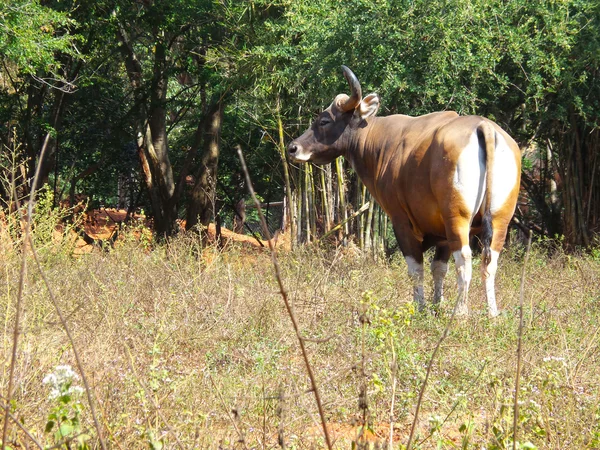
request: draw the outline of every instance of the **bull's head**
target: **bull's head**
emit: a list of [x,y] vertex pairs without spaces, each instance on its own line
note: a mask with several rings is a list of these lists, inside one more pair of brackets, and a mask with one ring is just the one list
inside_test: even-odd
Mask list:
[[328,108],[318,115],[310,127],[298,138],[292,141],[288,146],[288,152],[292,160],[300,162],[313,162],[319,164],[325,164],[344,154],[348,147],[352,142],[357,130],[365,125],[365,119],[376,114],[379,107],[379,98],[377,94],[370,94],[363,99],[360,83],[352,71],[345,66],[342,66],[343,73],[351,88],[351,95],[339,94]]

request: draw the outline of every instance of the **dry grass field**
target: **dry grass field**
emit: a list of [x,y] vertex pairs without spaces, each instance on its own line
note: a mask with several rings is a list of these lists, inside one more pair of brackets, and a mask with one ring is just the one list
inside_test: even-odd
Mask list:
[[[48,238],[50,229],[39,224],[34,235],[43,273],[64,315],[82,362],[80,368],[41,273],[29,256],[22,296],[22,315],[15,371],[15,392],[9,408],[19,427],[11,419],[6,445],[14,448],[100,448],[98,434],[81,380],[55,367],[69,365],[78,374],[85,370],[104,441],[110,449],[218,449],[325,448],[318,413],[297,340],[281,298],[268,252],[233,244],[223,250],[202,247],[197,238],[184,234],[161,246],[127,231],[116,248],[73,257],[73,241]],[[374,261],[357,251],[309,246],[279,255],[283,280],[295,310],[318,384],[335,448],[387,448],[391,429],[394,449],[404,449],[429,358],[448,321],[457,289],[452,266],[446,281],[447,299],[439,316],[415,313],[411,302],[412,290],[402,259]],[[526,273],[518,449],[600,449],[600,259],[598,255],[574,256],[549,250],[544,243],[534,243]],[[470,294],[471,317],[455,321],[436,358],[422,404],[414,449],[505,449],[512,448],[513,399],[515,382],[519,295],[524,249],[515,245],[502,254],[498,276],[498,297],[502,315],[492,321],[485,314],[484,293],[479,276],[475,276]],[[21,262],[21,250],[4,242],[0,262],[0,316],[2,323],[0,390],[3,404],[7,394]],[[477,258],[473,274],[479,274]]]

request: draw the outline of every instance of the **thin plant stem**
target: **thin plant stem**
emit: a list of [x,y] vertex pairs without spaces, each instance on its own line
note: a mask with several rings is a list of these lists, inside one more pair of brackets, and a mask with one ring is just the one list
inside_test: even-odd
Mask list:
[[31,235],[29,235],[29,240],[32,253],[37,267],[48,291],[48,293],[69,341],[71,345],[76,362],[85,389],[86,395],[96,430],[98,434],[98,439],[100,443],[102,450],[106,450],[106,445],[102,436],[102,432],[95,408],[92,396],[92,392],[87,379],[79,353],[67,322],[52,290],[49,282],[41,266]]
[[[15,372],[20,331],[23,302],[23,291],[27,267],[27,248],[31,231],[31,220],[36,191],[34,190],[37,185],[41,171],[41,164],[38,162],[31,187],[27,210],[27,214],[25,228],[25,237],[23,241],[23,247],[19,279],[17,297],[15,307],[15,319],[13,331],[13,342],[10,361],[8,386],[6,399],[4,421],[2,435],[2,450],[6,449],[6,440],[8,435],[10,406],[14,390]],[[40,163],[43,159],[47,149],[51,133],[47,133],[40,152]],[[17,210],[21,211],[13,177],[13,184],[12,189],[14,193],[17,206]]]
[[367,426],[369,404],[368,403],[368,399],[367,380],[365,364],[366,360],[366,352],[365,339],[366,331],[369,320],[367,313],[368,306],[365,300],[363,300],[363,310],[359,320],[361,323],[361,364],[360,368],[361,384],[359,396],[359,408],[362,412],[362,424],[356,442],[359,447],[364,446],[366,442],[365,433]]
[[[29,438],[40,450],[44,450],[44,448],[41,444],[24,426],[16,417],[9,412],[9,416],[14,423],[26,434]],[[4,408],[6,408],[6,405],[3,405]]]
[[[290,179],[289,164],[285,154],[285,147],[284,130],[281,115],[280,99],[278,95],[276,105],[278,132],[278,146],[282,160],[282,164],[285,184],[285,191],[287,202],[288,219],[290,228],[290,242],[292,250],[293,250],[295,243],[295,225],[293,218],[293,203]],[[285,227],[288,224],[284,224]]]
[[210,372],[207,372],[210,380],[221,403],[223,410],[227,412],[228,417],[230,420],[239,438],[239,442],[243,445],[244,449],[249,450],[246,444],[245,438],[242,432],[239,428],[234,417],[231,415],[223,397],[220,390],[216,384]]
[[390,409],[389,418],[390,423],[389,426],[389,443],[388,448],[393,449],[394,423],[394,419],[395,399],[397,383],[397,358],[395,350],[395,345],[393,337],[390,336],[390,341],[392,352],[392,368],[391,366],[392,374],[392,392]]
[[147,393],[151,391],[147,387],[137,375],[133,363],[133,356],[128,346],[124,345],[123,347],[126,351],[129,357],[128,361],[130,369],[134,375],[136,381],[142,389],[147,399],[148,399],[153,403],[155,410],[167,429],[173,436],[178,446],[181,450],[185,450],[185,448],[172,427],[171,426],[162,413],[160,406],[157,400]]
[[267,401],[266,397],[264,377],[264,373],[261,373],[261,379],[263,403],[262,432],[262,446],[263,450],[266,450],[266,442],[267,436],[266,438],[267,433],[266,429],[267,427],[266,423],[267,419],[266,417],[267,411]]
[[407,443],[406,450],[410,450],[412,448],[412,444],[419,416],[420,410],[424,395],[435,358],[443,342],[446,338],[453,322],[456,314],[458,304],[459,296],[457,296],[457,299],[451,315],[443,332],[435,347],[427,366],[426,375],[421,387],[418,398],[415,413],[411,427],[409,438]]
[[520,383],[522,359],[522,345],[523,323],[523,308],[524,298],[525,280],[526,268],[530,252],[532,236],[532,233],[530,229],[527,247],[522,269],[520,285],[519,325],[518,332],[517,359],[517,366],[515,382],[514,404],[513,425],[513,450],[517,449],[518,422],[519,412],[518,398],[519,396]]
[[237,151],[245,176],[248,188],[257,209],[264,234],[268,241],[273,266],[275,271],[275,275],[279,285],[280,292],[300,346],[301,351],[311,384],[311,389],[313,392],[321,420],[324,435],[327,447],[330,450],[334,448],[330,437],[318,387],[307,353],[304,340],[301,335],[296,317],[290,302],[289,303],[288,295],[283,283],[274,245],[258,200],[256,197],[241,148],[238,144]]

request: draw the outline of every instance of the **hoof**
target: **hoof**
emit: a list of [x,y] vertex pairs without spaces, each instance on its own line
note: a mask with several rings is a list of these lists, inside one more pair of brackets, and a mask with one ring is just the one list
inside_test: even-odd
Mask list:
[[427,307],[425,302],[424,301],[420,302],[419,301],[415,301],[415,305],[418,312],[419,313],[426,313],[427,311]]
[[502,316],[506,317],[508,312],[507,310],[503,310],[495,309],[494,311],[488,310],[488,315],[490,319],[494,319],[499,317]]
[[434,297],[432,302],[434,306],[435,305],[439,305],[445,302],[445,300],[444,296],[439,296],[441,297]]

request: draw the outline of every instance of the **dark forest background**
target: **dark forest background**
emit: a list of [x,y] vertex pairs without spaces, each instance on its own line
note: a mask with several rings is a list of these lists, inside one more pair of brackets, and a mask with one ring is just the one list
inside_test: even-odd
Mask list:
[[[386,220],[342,160],[327,166],[293,166],[285,159],[284,146],[307,127],[314,114],[348,89],[339,66],[348,65],[360,78],[364,92],[378,92],[382,100],[381,115],[397,113],[416,115],[442,110],[484,115],[496,121],[518,141],[523,151],[522,195],[516,214],[516,226],[562,243],[568,249],[597,245],[600,215],[599,163],[600,133],[600,2],[581,0],[391,0],[273,1],[183,0],[162,1],[0,0],[0,207],[9,214],[35,190],[50,191],[55,204],[85,200],[89,208],[116,207],[147,213],[158,236],[173,235],[183,218],[187,229],[199,229],[218,218],[232,228],[235,208],[239,210],[247,192],[236,151],[238,145],[244,150],[256,191],[271,208],[273,227],[286,220],[295,242],[314,240],[364,207],[364,214],[341,229],[367,246],[386,238]],[[40,169],[39,185],[32,185],[37,164]]]

